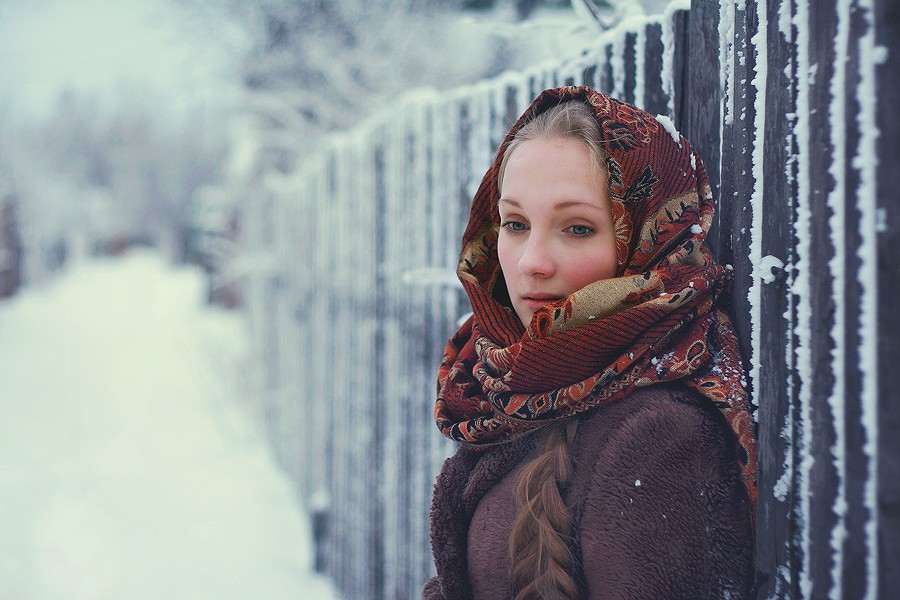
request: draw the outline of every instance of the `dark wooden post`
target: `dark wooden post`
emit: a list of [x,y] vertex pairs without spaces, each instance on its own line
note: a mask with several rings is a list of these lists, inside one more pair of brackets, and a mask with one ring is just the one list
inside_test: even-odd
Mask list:
[[849,15],[841,17],[848,19],[849,41],[847,48],[834,48],[839,61],[846,55],[846,72],[843,93],[844,163],[839,165],[844,175],[844,208],[840,225],[844,231],[843,267],[845,275],[843,294],[844,323],[843,332],[843,363],[836,366],[843,371],[844,387],[844,435],[843,494],[846,507],[843,522],[845,536],[842,542],[841,580],[839,588],[845,598],[865,597],[869,588],[867,578],[867,563],[870,557],[867,545],[866,523],[874,516],[866,505],[865,494],[869,476],[869,457],[864,450],[867,434],[863,416],[863,377],[868,366],[861,364],[861,337],[865,334],[862,316],[864,291],[857,275],[862,267],[863,260],[858,251],[866,233],[861,230],[862,217],[860,210],[863,193],[861,173],[859,167],[853,164],[853,157],[858,154],[863,137],[858,117],[861,107],[858,95],[862,68],[868,66],[862,64],[859,42],[868,28],[862,10],[851,8]]
[[689,85],[688,79],[690,42],[690,28],[689,24],[690,12],[685,10],[678,10],[673,15],[674,42],[672,71],[670,75],[673,85],[672,112],[671,116],[677,128],[682,131],[688,122],[687,108],[688,103]]
[[[732,313],[739,336],[743,356],[748,360],[751,355],[750,305],[746,295],[751,285],[752,267],[749,255],[752,218],[748,196],[754,187],[751,150],[754,138],[753,127],[756,95],[754,88],[744,84],[729,93],[726,109],[728,118],[724,120],[722,138],[721,184],[717,206],[718,243],[713,243],[719,262],[732,265],[734,269],[734,287],[732,295]],[[755,63],[755,56],[749,46],[749,41],[756,29],[755,5],[750,1],[745,9],[735,11],[734,42],[729,58],[734,80],[751,80]]]
[[608,94],[612,92],[614,86],[614,82],[612,64],[613,47],[612,44],[608,44],[604,47],[603,54],[606,61],[600,66],[599,91]]
[[644,64],[637,67],[644,69],[644,106],[640,107],[652,114],[667,114],[669,99],[663,87],[663,54],[664,50],[662,38],[662,25],[654,23],[646,26],[645,35]]
[[687,101],[684,112],[678,111],[685,120],[679,126],[680,130],[699,153],[708,173],[714,198],[719,198],[720,110],[721,97],[719,67],[719,3],[705,0],[692,0],[688,26],[689,52],[687,57],[686,72]]
[[900,404],[897,400],[900,387],[900,368],[895,364],[900,356],[900,313],[895,305],[900,294],[900,213],[898,205],[898,194],[900,190],[900,170],[889,164],[896,158],[900,140],[900,4],[894,0],[876,0],[873,18],[876,45],[886,50],[884,61],[875,67],[877,80],[876,123],[878,127],[877,154],[881,161],[877,173],[876,193],[877,203],[876,225],[877,239],[877,328],[879,332],[877,349],[878,397],[878,461],[877,484],[879,571],[879,587],[884,597],[900,589],[900,460]]
[[621,99],[632,104],[636,104],[636,77],[638,66],[636,63],[636,53],[637,33],[633,32],[626,32],[623,37],[623,51],[624,55],[622,61],[624,73],[623,74],[623,95]]
[[[810,361],[813,368],[813,379],[804,383],[810,387],[809,410],[811,431],[806,432],[809,447],[803,448],[806,454],[824,459],[814,461],[808,473],[807,490],[815,490],[815,502],[810,502],[808,515],[809,548],[829,549],[832,529],[837,525],[837,517],[833,511],[839,476],[833,461],[827,460],[836,441],[836,416],[828,400],[833,393],[836,382],[830,365],[836,341],[830,336],[835,323],[834,289],[829,264],[837,250],[833,244],[829,222],[833,214],[827,200],[836,183],[828,168],[836,151],[831,140],[832,127],[829,116],[831,100],[829,86],[834,77],[835,51],[833,43],[838,25],[835,3],[809,3],[809,23],[801,25],[810,29],[809,63],[816,66],[816,76],[809,81],[809,146],[806,150],[810,167],[809,179],[810,235],[809,240],[810,306]],[[826,597],[832,585],[830,552],[826,551],[807,557],[810,569],[806,576],[812,581],[811,598]]]
[[[786,593],[796,578],[796,553],[792,547],[794,509],[798,498],[794,466],[798,461],[794,455],[798,381],[794,380],[794,336],[792,327],[796,322],[796,303],[792,301],[787,273],[779,268],[773,273],[760,273],[759,277],[776,276],[768,283],[762,282],[759,291],[759,372],[754,393],[758,409],[758,438],[760,450],[759,495],[757,526],[757,569],[760,574],[760,598]],[[755,184],[762,189],[762,209],[757,215],[762,219],[756,228],[761,256],[773,255],[788,265],[793,263],[796,242],[793,227],[796,217],[796,162],[790,158],[798,152],[792,133],[793,122],[788,116],[795,113],[795,41],[792,31],[785,35],[780,29],[779,15],[782,0],[767,2],[765,23],[755,24],[766,32],[766,64],[756,66],[758,72],[765,71],[764,115],[749,113],[746,118],[756,144],[762,144],[763,179]],[[744,198],[733,196],[731,211],[746,207],[750,189]],[[733,254],[748,254],[748,247],[733,247]],[[722,234],[728,233],[735,240],[734,230],[723,225]],[[752,121],[750,114],[757,119],[762,116],[763,129]],[[748,6],[748,11],[757,10],[757,6]]]

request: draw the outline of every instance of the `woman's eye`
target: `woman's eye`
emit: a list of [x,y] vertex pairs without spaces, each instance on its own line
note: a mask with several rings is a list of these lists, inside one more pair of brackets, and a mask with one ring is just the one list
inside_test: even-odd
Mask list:
[[523,223],[515,221],[508,221],[501,224],[501,226],[511,231],[516,232],[523,231],[526,229],[526,225]]
[[582,225],[572,225],[569,229],[574,235],[579,236],[586,236],[593,232],[593,231],[590,227]]

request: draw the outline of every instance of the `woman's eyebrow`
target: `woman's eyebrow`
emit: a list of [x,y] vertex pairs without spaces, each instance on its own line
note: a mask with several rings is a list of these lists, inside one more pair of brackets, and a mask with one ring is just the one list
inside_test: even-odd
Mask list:
[[[553,207],[554,210],[562,210],[575,207],[586,207],[600,210],[604,210],[602,206],[595,202],[584,200],[567,200],[556,203]],[[503,203],[521,209],[521,205],[516,200],[506,197],[502,197],[498,200],[498,204]]]
[[586,207],[599,210],[603,210],[603,208],[599,203],[595,202],[579,200],[570,200],[568,201],[562,201],[554,205],[554,210],[561,210],[574,207]]

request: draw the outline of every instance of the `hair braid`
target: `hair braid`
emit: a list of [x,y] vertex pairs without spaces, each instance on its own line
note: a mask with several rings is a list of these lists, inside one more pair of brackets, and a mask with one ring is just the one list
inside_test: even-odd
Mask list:
[[540,455],[524,468],[517,479],[516,494],[520,509],[512,528],[509,547],[511,568],[510,572],[511,582],[517,593],[516,600],[571,600],[580,598],[580,590],[572,575],[572,555],[567,541],[570,535],[571,520],[560,490],[569,484],[572,474],[569,449],[577,431],[578,422],[575,418],[549,426]]

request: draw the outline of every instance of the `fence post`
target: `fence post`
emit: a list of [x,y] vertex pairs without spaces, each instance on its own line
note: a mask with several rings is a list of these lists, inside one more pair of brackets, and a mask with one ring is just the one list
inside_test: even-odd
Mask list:
[[[756,273],[759,343],[759,367],[754,389],[758,411],[758,437],[761,454],[758,485],[761,501],[758,507],[757,532],[757,570],[767,597],[778,593],[779,570],[791,572],[790,581],[796,580],[796,554],[791,542],[793,531],[792,521],[797,500],[795,458],[797,391],[801,382],[796,380],[794,330],[796,323],[796,303],[792,297],[793,280],[783,268],[766,267],[769,271]],[[769,0],[766,4],[766,21],[757,25],[765,31],[766,63],[755,65],[757,79],[764,76],[765,93],[761,107],[763,114],[753,113],[754,144],[762,147],[762,181],[755,180],[756,191],[761,189],[762,208],[754,216],[753,235],[761,239],[753,241],[761,256],[775,256],[787,266],[795,263],[796,181],[796,146],[791,115],[796,114],[795,43],[793,31],[781,32],[779,11],[791,8],[781,0]],[[745,198],[734,197],[733,211],[745,203]],[[734,231],[722,226],[722,238],[728,233],[734,238]],[[759,122],[764,123],[764,131],[760,131]]]
[[644,69],[644,104],[642,108],[651,114],[658,114],[667,115],[669,99],[664,89],[663,58],[664,48],[662,38],[662,25],[658,23],[651,23],[645,27],[645,36],[644,65],[638,67]]
[[[831,335],[835,325],[834,279],[829,276],[831,260],[838,250],[828,224],[834,213],[827,199],[836,182],[828,167],[834,159],[836,149],[832,142],[830,81],[835,77],[835,49],[833,43],[837,29],[836,5],[823,3],[809,3],[809,23],[800,25],[812,28],[816,35],[810,36],[809,65],[815,65],[815,76],[810,82],[808,159],[810,166],[810,196],[808,201],[811,215],[809,272],[820,276],[810,277],[809,300],[811,313],[810,326],[810,364],[819,366],[805,384],[810,386],[808,414],[803,452],[818,458],[803,475],[808,484],[800,499],[807,507],[800,506],[807,520],[807,548],[809,552],[802,567],[809,582],[811,597],[826,596],[832,581],[829,553],[819,554],[812,552],[813,548],[829,549],[831,541],[831,533],[837,525],[837,516],[833,510],[840,475],[833,461],[827,460],[837,441],[837,416],[829,400],[837,385],[831,364],[836,341]],[[816,502],[804,497],[815,489]]]
[[[689,46],[686,69],[686,96],[684,100],[684,110],[678,113],[686,120],[678,125],[680,130],[691,143],[701,158],[708,174],[713,195],[720,209],[722,204],[719,194],[720,188],[720,150],[721,102],[719,52],[719,3],[700,0],[693,0],[689,16],[688,32]],[[715,254],[720,248],[715,225],[708,236]]]
[[679,10],[674,12],[672,16],[673,40],[673,60],[671,65],[672,71],[671,75],[673,96],[672,100],[672,112],[671,116],[677,128],[681,131],[685,131],[685,127],[689,120],[687,110],[689,87],[688,77],[687,73],[690,68],[689,60],[690,38],[690,28],[689,24],[690,12],[686,10]]
[[[900,388],[900,371],[894,363],[900,355],[900,312],[895,308],[900,292],[900,212],[897,199],[900,188],[900,169],[878,164],[875,196],[877,200],[876,217],[877,249],[877,294],[876,305],[878,338],[876,368],[878,374],[877,405],[878,443],[875,452],[879,458],[877,475],[878,537],[878,584],[884,594],[900,588],[900,500],[900,404],[897,399]],[[885,160],[896,155],[900,142],[900,119],[896,116],[900,105],[900,5],[894,0],[875,0],[872,20],[875,27],[875,44],[886,52],[884,60],[875,66],[877,84],[875,121],[879,132],[875,154]]]

